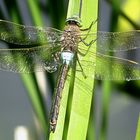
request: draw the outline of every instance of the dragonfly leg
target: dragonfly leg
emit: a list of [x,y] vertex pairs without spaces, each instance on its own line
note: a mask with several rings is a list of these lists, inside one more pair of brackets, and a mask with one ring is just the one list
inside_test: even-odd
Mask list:
[[87,77],[86,74],[85,74],[81,64],[79,60],[78,54],[76,57],[77,57],[77,60],[81,70],[83,77],[86,78]]
[[89,31],[89,33],[92,27],[98,20],[97,18],[96,20],[91,22],[90,26],[88,28],[80,29],[80,31]]
[[79,54],[83,56],[87,55],[88,52],[91,46],[97,39],[95,39],[91,41],[89,42],[91,43],[87,43],[81,38],[80,37],[81,42],[83,42],[87,47],[88,45],[88,48],[85,53],[83,53],[78,50]]
[[97,18],[94,22],[93,20],[89,27],[84,29],[80,29],[80,31],[88,31],[86,35],[83,39],[84,41],[88,36],[88,35],[90,32],[92,27],[98,20]]

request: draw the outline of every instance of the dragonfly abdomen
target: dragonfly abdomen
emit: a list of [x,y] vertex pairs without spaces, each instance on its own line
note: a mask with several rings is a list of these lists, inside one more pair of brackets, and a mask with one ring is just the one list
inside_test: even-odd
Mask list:
[[62,90],[63,90],[67,75],[69,69],[69,65],[65,64],[63,65],[62,65],[58,79],[57,85],[55,89],[55,96],[53,104],[51,111],[50,126],[50,131],[54,132],[56,127],[58,117],[59,111],[60,103],[62,96]]
[[60,101],[62,97],[62,90],[63,90],[67,75],[69,68],[73,60],[74,55],[78,48],[79,36],[77,36],[77,33],[81,32],[80,31],[79,27],[75,24],[72,21],[72,23],[66,26],[64,30],[63,35],[61,37],[61,43],[62,49],[61,56],[62,64],[61,69],[59,74],[58,79],[57,85],[55,89],[55,96],[53,104],[51,113],[50,126],[50,131],[54,132],[56,127],[59,112],[60,102]]

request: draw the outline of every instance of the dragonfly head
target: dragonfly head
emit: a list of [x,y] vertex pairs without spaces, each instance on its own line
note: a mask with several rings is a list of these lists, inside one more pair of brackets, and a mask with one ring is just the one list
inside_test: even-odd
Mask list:
[[81,21],[79,17],[77,16],[74,16],[67,18],[65,23],[68,24],[74,24],[80,27],[81,27]]

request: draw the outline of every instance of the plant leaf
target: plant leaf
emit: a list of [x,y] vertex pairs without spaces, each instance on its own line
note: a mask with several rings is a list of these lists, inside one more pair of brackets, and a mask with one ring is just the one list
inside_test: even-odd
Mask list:
[[140,114],[139,117],[137,127],[136,137],[135,140],[140,140]]
[[[86,137],[88,126],[92,98],[92,94],[93,84],[94,82],[93,77],[88,77],[85,79],[81,73],[76,72],[76,76],[78,79],[76,77],[75,81],[75,85],[77,85],[79,83],[79,85],[74,87],[74,91],[73,95],[71,111],[69,125],[67,135],[67,140],[77,139],[84,140],[86,139]],[[93,21],[97,20],[98,1],[99,0],[83,0],[82,3],[81,18],[82,24],[82,28],[84,29],[89,27]],[[77,6],[71,6],[75,4],[75,0],[71,0],[70,2],[70,11],[74,13],[69,14],[67,15],[75,15],[75,10],[72,10],[71,8],[76,7]],[[92,62],[95,62],[95,58],[89,58],[89,57],[88,53],[83,59],[83,60],[87,60],[91,59]],[[90,49],[90,50],[95,52],[96,49],[95,44],[93,44]],[[93,31],[96,31],[96,24],[93,25],[94,28],[90,29]],[[79,47],[82,48],[89,47],[84,45],[83,45]],[[86,40],[88,41],[88,36]],[[86,74],[86,71],[83,72]],[[80,80],[82,82],[79,82]],[[78,67],[78,62],[77,65]],[[93,69],[92,67],[91,69]],[[82,66],[82,63],[81,64]],[[80,84],[81,83],[83,84]]]

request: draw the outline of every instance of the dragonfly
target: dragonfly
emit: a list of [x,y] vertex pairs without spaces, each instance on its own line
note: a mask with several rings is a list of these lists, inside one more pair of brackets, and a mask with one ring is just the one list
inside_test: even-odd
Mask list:
[[[54,93],[55,95],[51,111],[50,122],[50,131],[55,132],[59,112],[60,102],[62,97],[62,93],[69,70],[73,67],[73,60],[76,59],[79,67],[75,69],[79,72],[79,70],[84,77],[93,77],[93,74],[95,79],[106,80],[135,80],[140,79],[140,64],[134,60],[118,57],[111,54],[117,53],[120,54],[132,50],[140,48],[140,31],[136,30],[127,32],[105,32],[99,31],[95,32],[91,32],[90,29],[93,25],[89,28],[85,30],[82,30],[80,25],[81,23],[78,17],[73,17],[66,20],[66,24],[63,31],[54,28],[48,27],[44,27],[26,26],[3,20],[0,20],[0,40],[5,43],[9,44],[10,48],[0,48],[0,70],[5,71],[9,71],[19,73],[29,73],[42,71],[53,72],[57,71],[60,66],[60,70],[58,76],[57,82]],[[90,50],[93,46],[97,41],[97,48],[96,53]],[[89,56],[89,60],[83,60],[87,55]],[[85,48],[81,47],[79,44],[83,44]],[[96,61],[93,61],[95,56]],[[87,40],[91,40],[87,42]]]

